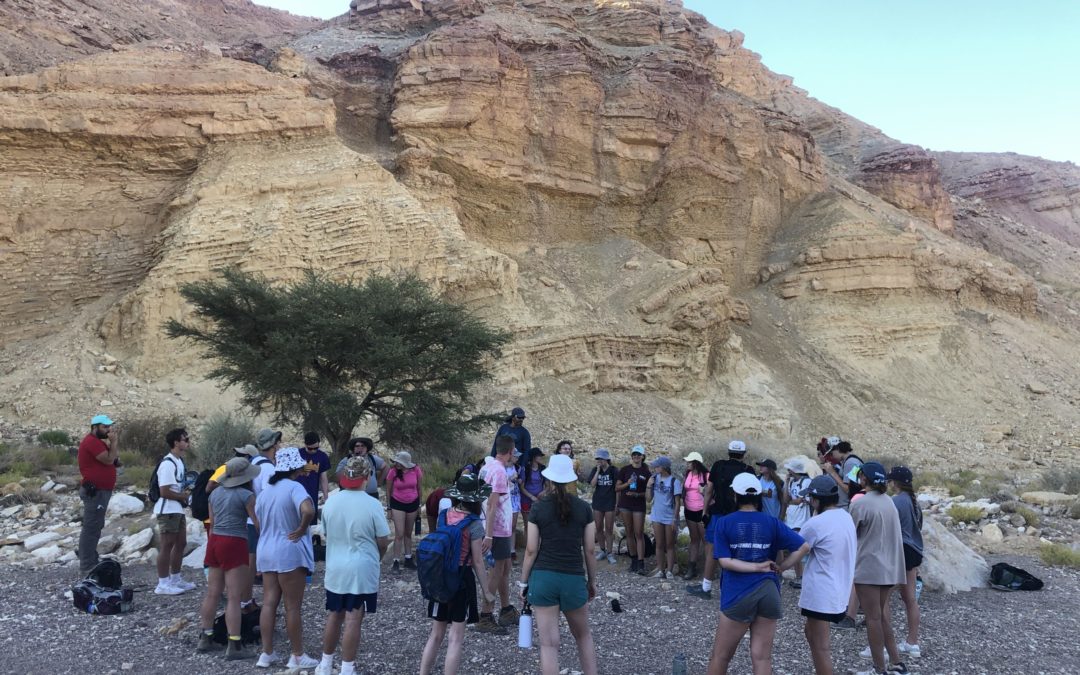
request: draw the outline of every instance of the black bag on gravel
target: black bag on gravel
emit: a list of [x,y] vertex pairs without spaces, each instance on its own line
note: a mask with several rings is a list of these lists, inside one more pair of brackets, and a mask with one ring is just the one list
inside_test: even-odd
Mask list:
[[[245,645],[261,642],[261,638],[259,622],[260,618],[260,611],[245,612],[241,611],[241,643]],[[228,631],[224,614],[220,614],[214,621],[212,638],[215,643],[225,646],[228,642]]]
[[1003,562],[999,562],[992,567],[990,575],[990,586],[996,590],[1007,591],[1032,591],[1041,590],[1044,585],[1042,581],[1026,571]]
[[110,558],[102,559],[102,560],[89,571],[86,578],[95,581],[101,586],[107,589],[122,589],[122,571],[120,563],[114,559]]
[[73,603],[75,607],[90,614],[105,615],[113,615],[123,613],[131,610],[133,602],[133,589],[117,589],[105,588],[92,579],[88,578],[75,584],[72,589]]

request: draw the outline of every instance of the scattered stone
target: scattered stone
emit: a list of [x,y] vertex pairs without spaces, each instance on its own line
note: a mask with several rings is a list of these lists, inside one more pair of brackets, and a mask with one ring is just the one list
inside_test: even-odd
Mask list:
[[1028,390],[1032,393],[1041,395],[1050,393],[1049,387],[1041,382],[1037,381],[1031,381],[1026,384]]
[[119,556],[124,557],[141,552],[149,546],[153,538],[153,529],[148,527],[133,535],[126,537],[117,552]]
[[202,570],[206,552],[206,543],[205,542],[183,558],[181,567]]
[[15,515],[22,509],[22,505],[14,505],[0,510],[0,517],[9,518]]
[[987,523],[979,530],[982,537],[987,543],[994,544],[1001,543],[1004,539],[1004,534],[1001,528],[995,523]]
[[1070,495],[1058,492],[1042,491],[1036,491],[1032,492],[1026,492],[1021,495],[1021,499],[1026,502],[1046,507],[1051,506],[1060,506],[1069,504],[1078,499],[1076,495]]
[[106,513],[107,517],[113,517],[137,514],[143,512],[145,505],[142,500],[132,495],[126,494],[114,494],[111,498]]
[[184,617],[180,617],[173,620],[169,625],[161,627],[158,631],[161,636],[172,636],[176,635],[186,628],[190,624],[190,620]]
[[120,539],[114,535],[111,534],[100,537],[97,548],[99,555],[108,555],[114,553],[120,545],[121,543]]
[[32,556],[40,563],[50,563],[55,561],[64,553],[56,544],[36,549],[32,552]]
[[40,487],[40,492],[49,492],[53,490],[56,484],[53,480],[49,479]]
[[53,531],[48,531],[32,535],[24,540],[23,544],[26,551],[31,552],[57,541],[63,537],[58,533]]
[[41,516],[41,511],[37,505],[30,505],[23,509],[21,516],[24,519],[28,519],[32,520],[37,519]]

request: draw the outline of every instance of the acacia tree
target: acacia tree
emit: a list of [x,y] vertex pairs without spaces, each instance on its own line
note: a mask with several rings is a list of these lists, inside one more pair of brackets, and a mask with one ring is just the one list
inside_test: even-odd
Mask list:
[[164,328],[170,338],[190,340],[204,348],[206,356],[215,362],[209,377],[219,380],[223,388],[239,386],[243,405],[258,413],[272,413],[276,422],[320,431],[339,450],[362,419],[374,418],[382,441],[401,444],[446,443],[490,420],[490,416],[473,416],[472,387],[490,377],[490,367],[509,337],[506,332],[492,328],[460,306],[440,298],[416,276],[372,276],[360,283],[334,281],[309,271],[299,283],[275,286],[260,276],[228,268],[216,279],[186,284],[179,292],[195,309],[193,322],[169,321]]

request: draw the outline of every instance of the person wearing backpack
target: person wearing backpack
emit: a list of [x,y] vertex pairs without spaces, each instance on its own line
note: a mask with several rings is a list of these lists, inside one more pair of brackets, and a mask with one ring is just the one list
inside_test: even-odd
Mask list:
[[226,592],[225,620],[229,635],[225,660],[240,660],[252,658],[256,655],[241,645],[241,626],[242,598],[251,592],[247,537],[247,519],[254,522],[256,497],[251,488],[252,481],[261,471],[244,458],[236,457],[227,461],[225,473],[219,477],[218,487],[209,497],[212,527],[207,544],[205,563],[209,570],[207,592],[201,607],[201,635],[197,650],[204,653],[215,648],[213,626],[217,607],[223,591]]
[[177,595],[194,589],[196,585],[181,579],[181,565],[187,541],[185,516],[184,512],[192,492],[182,488],[186,471],[183,458],[190,446],[189,434],[184,428],[178,428],[167,432],[165,439],[170,451],[158,464],[155,475],[159,496],[155,503],[153,511],[157,520],[159,539],[159,549],[156,563],[158,580],[154,593],[160,595]]
[[[443,579],[454,579],[457,584],[456,590],[445,603],[429,599],[426,615],[432,619],[431,629],[421,657],[420,675],[430,675],[449,626],[449,638],[443,670],[444,675],[456,675],[460,666],[467,623],[478,623],[477,579],[487,602],[494,602],[495,596],[487,591],[488,582],[483,553],[485,528],[480,518],[482,501],[490,495],[492,488],[473,475],[463,473],[445,494],[453,506],[439,514],[437,529],[420,542],[418,553],[420,560],[418,574],[421,578],[423,589],[431,580],[431,576],[442,572]],[[437,542],[440,546],[436,556],[428,557],[428,546]]]
[[594,549],[595,543],[595,524],[591,507],[568,490],[567,486],[578,481],[578,476],[570,456],[555,454],[542,474],[553,486],[531,509],[527,530],[526,552],[521,570],[522,599],[533,605],[540,645],[540,664],[543,675],[554,675],[559,672],[559,612],[565,616],[569,629],[576,642],[580,666],[585,675],[597,675],[597,653],[588,622],[588,602],[597,596]]
[[340,639],[342,664],[339,675],[354,675],[356,657],[361,637],[362,622],[365,616],[376,612],[381,569],[380,562],[389,545],[390,529],[381,503],[365,491],[374,468],[366,456],[349,457],[343,470],[337,477],[341,489],[327,498],[320,515],[322,528],[326,541],[325,579],[327,620],[325,626],[321,660],[314,675],[331,675],[335,651]]

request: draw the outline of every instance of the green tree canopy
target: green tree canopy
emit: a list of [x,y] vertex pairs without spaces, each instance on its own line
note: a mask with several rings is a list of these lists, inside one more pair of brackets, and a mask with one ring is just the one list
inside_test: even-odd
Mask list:
[[171,320],[164,326],[170,338],[192,340],[216,363],[210,375],[225,387],[240,386],[243,405],[258,413],[273,413],[276,423],[318,430],[339,450],[362,419],[374,418],[383,441],[402,444],[447,443],[490,419],[472,414],[472,387],[490,377],[490,367],[509,337],[506,332],[491,328],[462,307],[442,299],[417,277],[370,276],[361,283],[334,281],[309,271],[299,283],[275,286],[263,277],[231,269],[223,271],[220,278],[183,285],[179,292],[195,307],[193,323]]

